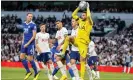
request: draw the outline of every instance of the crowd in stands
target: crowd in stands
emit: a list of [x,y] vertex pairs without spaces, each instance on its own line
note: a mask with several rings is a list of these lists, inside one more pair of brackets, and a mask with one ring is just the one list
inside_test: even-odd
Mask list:
[[112,37],[98,37],[94,38],[94,40],[96,44],[96,51],[98,55],[99,53],[100,63],[100,64],[107,65],[117,65],[121,66],[124,65],[125,59],[125,57],[124,57],[127,53],[131,53],[133,57],[133,24],[131,24],[130,27],[129,27],[125,29],[124,29],[117,34]]
[[[123,65],[123,58],[124,54],[128,53],[130,50],[131,48],[133,51],[133,24],[129,26],[129,27],[124,29],[117,34],[112,37],[94,37],[94,40],[96,44],[96,51],[98,55],[99,53],[100,63],[100,64],[105,65]],[[2,33],[1,38],[1,57],[2,61],[20,61],[19,57],[21,45],[22,36],[22,32],[17,26],[22,23],[22,20],[15,15],[6,15],[8,16],[1,17],[2,21],[1,29]],[[54,16],[50,17],[50,16],[47,18],[42,17],[44,16],[37,16],[39,17],[34,17],[33,20],[37,25],[37,26],[39,30],[39,26],[38,25],[43,22],[47,24],[47,32],[51,34],[52,35],[56,33],[57,29],[55,25],[56,17]],[[100,26],[102,27],[106,26],[107,27],[114,27],[114,28],[119,26],[118,24],[121,20],[120,18],[116,19],[115,20],[115,16],[113,19],[103,20],[105,19],[100,19],[95,22],[94,28],[100,27]],[[62,20],[65,27],[70,30],[71,28],[71,18],[65,16]],[[96,26],[97,24],[97,27]]]
[[[77,2],[71,1],[73,2],[66,1],[66,3],[64,2],[55,3],[53,0],[53,3],[43,2],[35,2],[37,3],[27,2],[25,5],[25,2],[1,2],[3,3],[2,6],[2,11],[13,11],[11,10],[18,11],[49,11],[60,12],[65,10],[69,11],[73,11],[75,9],[79,2]],[[106,2],[102,2],[103,1],[99,2],[90,2],[90,6],[91,6],[90,8],[92,12],[98,12],[109,13],[107,12],[116,13],[133,13],[133,9],[132,2],[109,2],[111,3],[104,1]],[[3,5],[6,4],[8,5]]]

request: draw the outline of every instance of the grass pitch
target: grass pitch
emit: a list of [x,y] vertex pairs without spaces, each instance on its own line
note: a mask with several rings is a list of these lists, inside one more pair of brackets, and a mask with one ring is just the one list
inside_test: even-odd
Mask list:
[[[25,69],[23,68],[4,68],[6,67],[3,68],[2,66],[1,71],[1,80],[24,80],[25,73]],[[114,73],[100,72],[100,75],[101,79],[99,80],[133,80],[133,74],[119,73]],[[41,72],[38,80],[48,80],[47,76],[48,75],[44,74],[44,70],[41,70]],[[60,70],[56,75],[56,76],[61,77],[61,75]],[[89,78],[86,72],[85,79],[85,80],[89,80]],[[33,73],[32,76],[29,76],[31,77],[27,80],[33,80],[33,78],[34,74]],[[68,75],[68,79],[71,80],[69,73]],[[31,68],[32,72],[33,72],[33,71]]]

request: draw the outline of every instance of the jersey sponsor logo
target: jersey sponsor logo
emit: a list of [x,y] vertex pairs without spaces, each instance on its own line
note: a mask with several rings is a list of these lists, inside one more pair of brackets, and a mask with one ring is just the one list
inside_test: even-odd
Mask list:
[[28,33],[29,29],[28,28],[24,28],[24,33]]
[[43,39],[40,41],[45,42],[49,41],[47,40],[49,39]]
[[30,28],[30,26],[27,27]]

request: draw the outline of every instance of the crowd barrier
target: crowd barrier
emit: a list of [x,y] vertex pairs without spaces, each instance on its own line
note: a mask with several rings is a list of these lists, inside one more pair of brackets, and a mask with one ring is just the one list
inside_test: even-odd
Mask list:
[[[123,67],[115,66],[100,66],[98,67],[101,72],[116,72],[121,73],[123,71]],[[1,62],[1,67],[6,67],[15,68],[13,67],[18,68],[23,68],[23,66],[21,62]],[[133,74],[133,68],[131,68],[130,73]],[[78,69],[80,69],[80,65],[77,65]],[[31,69],[31,66],[29,62],[28,64]],[[39,64],[39,65],[41,68],[43,67]],[[55,66],[56,66],[56,65],[55,64]]]

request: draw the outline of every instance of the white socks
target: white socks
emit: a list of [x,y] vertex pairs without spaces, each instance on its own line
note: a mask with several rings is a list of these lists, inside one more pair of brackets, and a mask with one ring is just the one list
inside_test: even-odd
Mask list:
[[47,71],[47,75],[49,75],[49,70],[46,64],[45,66],[43,62],[41,62],[41,64],[44,70],[45,69]]
[[76,65],[77,64],[73,64],[71,68],[72,68],[74,74],[76,79],[74,80],[79,80],[80,76],[79,78],[79,73],[77,68]]
[[96,73],[97,78],[100,79],[100,75],[99,71],[95,71]]
[[92,73],[95,79],[96,75],[97,77],[96,72],[96,71],[92,70]]
[[66,75],[66,70],[64,66],[61,61],[58,61],[57,64],[61,71],[62,75]]
[[48,64],[50,65],[51,74],[53,72],[54,68],[53,62],[52,64]]
[[92,73],[90,67],[89,68],[88,64],[86,64],[86,67],[88,71],[87,72],[90,78],[90,80],[93,80],[92,75]]

